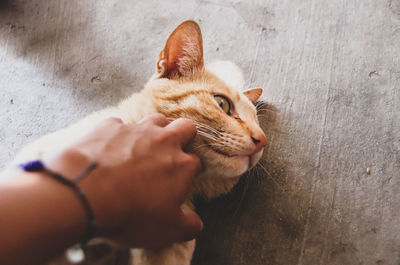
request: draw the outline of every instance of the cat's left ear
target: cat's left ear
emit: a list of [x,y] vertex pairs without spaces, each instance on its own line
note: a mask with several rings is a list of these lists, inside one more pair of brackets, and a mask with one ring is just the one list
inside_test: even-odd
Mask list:
[[175,78],[193,75],[195,72],[203,70],[204,66],[202,35],[199,25],[194,21],[188,20],[179,25],[168,38],[165,48],[161,51],[157,65],[158,76],[166,78]]
[[262,88],[255,88],[244,91],[243,93],[254,105],[261,96],[263,91]]

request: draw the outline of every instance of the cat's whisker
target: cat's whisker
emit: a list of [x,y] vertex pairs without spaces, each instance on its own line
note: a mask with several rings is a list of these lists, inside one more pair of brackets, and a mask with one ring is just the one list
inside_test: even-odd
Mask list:
[[269,104],[268,103],[264,101],[257,101],[255,105],[256,109],[258,107],[264,106]]
[[271,115],[263,114],[257,114],[257,117],[260,117],[271,118]]
[[202,123],[196,122],[198,121],[193,121],[197,128],[200,128],[208,130],[218,135],[220,134],[220,132],[214,128],[208,125]]
[[276,115],[276,112],[272,110],[261,110],[257,111],[257,116],[262,115],[267,115],[267,113],[270,115]]
[[214,128],[206,124],[193,120],[194,123],[200,126],[202,126],[210,129],[217,132],[219,131]]
[[236,209],[233,215],[232,214],[232,218],[234,218],[238,212],[241,206],[246,194],[249,187],[248,181],[246,180],[244,184],[243,192],[239,201]]
[[258,108],[260,108],[268,105],[268,103],[262,102],[258,104],[257,103],[255,107]]
[[198,135],[202,136],[214,141],[218,140],[218,138],[214,136],[207,133],[201,131],[197,131]]
[[198,127],[197,132],[210,135],[211,136],[215,138],[216,139],[220,138],[220,136],[215,134],[215,133],[205,130],[201,128],[199,128]]
[[265,105],[258,105],[260,106],[256,106],[256,110],[257,112],[262,111],[262,110],[264,106]]
[[253,167],[251,171],[252,171],[254,178],[255,181],[257,185],[261,185],[262,181],[262,176],[261,178],[260,174],[257,174],[257,167],[258,169],[257,165]]
[[196,150],[197,150],[205,146],[207,146],[207,144],[204,144],[197,146],[193,149]]
[[240,199],[237,207],[233,215],[232,214],[232,218],[234,218],[238,212],[242,204],[248,190],[250,185],[249,182],[249,181],[253,181],[253,179],[256,179],[257,181],[256,167],[252,167],[248,172],[245,180],[244,181],[244,185],[243,192]]
[[[206,131],[204,131],[211,128],[212,129],[214,128],[212,128],[208,126],[208,128],[204,126],[206,126],[206,125],[193,120],[192,120],[194,124],[195,124],[198,131],[198,132],[209,133]],[[175,118],[167,117],[168,120],[171,121],[171,122],[176,120]]]
[[198,132],[207,134],[216,138],[220,138],[222,136],[220,135],[219,135],[213,132],[208,130],[201,127],[198,127],[197,130]]
[[268,171],[261,163],[258,163],[257,166],[260,166],[269,177],[277,186],[281,191],[285,191],[284,190],[281,184],[278,183]]
[[270,112],[276,112],[276,110],[271,109],[267,108],[263,108],[259,107],[261,108],[257,109],[258,111],[263,112],[261,111]]
[[223,145],[216,143],[212,144],[208,143],[207,144],[203,144],[195,147],[195,151],[196,150],[200,148],[210,146],[223,147]]
[[[195,120],[192,120],[192,121],[195,125],[199,133],[199,131],[202,131],[204,133],[211,133],[215,135],[213,135],[216,139],[221,134],[218,130],[206,124],[199,122]],[[177,119],[169,117],[168,117],[166,118],[170,121],[173,121]]]
[[209,143],[205,145],[216,147],[224,147],[224,145],[219,143]]
[[213,133],[200,127],[196,129],[198,130],[196,131],[203,133],[205,133],[211,135],[215,137],[218,137],[218,135],[216,135]]
[[[212,142],[214,143],[209,143],[200,145],[195,147],[195,150],[199,150],[198,149],[203,147],[206,146],[221,147],[225,147],[227,146],[222,143],[216,142]],[[241,152],[241,150],[236,148],[230,147],[231,151],[236,152]]]

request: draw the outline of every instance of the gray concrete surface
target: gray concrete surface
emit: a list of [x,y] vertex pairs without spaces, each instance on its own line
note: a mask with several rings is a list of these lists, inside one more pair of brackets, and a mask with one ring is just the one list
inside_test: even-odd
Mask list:
[[199,201],[198,206],[207,226],[200,236],[193,264],[262,265],[326,265],[400,265],[400,0],[287,0],[249,1],[185,0],[177,1],[79,0],[27,1],[0,0],[0,164],[5,165],[24,144],[46,133],[62,127],[89,112],[117,102],[134,91],[138,91],[153,72],[155,60],[170,31],[183,20],[191,18],[199,22],[204,34],[206,62],[216,58],[233,60],[243,68],[249,86],[261,86],[265,89],[264,100],[270,103],[263,112],[262,117],[270,142],[261,167],[250,173],[230,195],[210,202]]

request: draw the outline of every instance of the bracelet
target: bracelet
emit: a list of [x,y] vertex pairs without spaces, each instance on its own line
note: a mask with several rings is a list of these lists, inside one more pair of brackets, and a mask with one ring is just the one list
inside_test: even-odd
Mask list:
[[72,189],[77,196],[81,202],[84,208],[85,212],[87,216],[87,227],[84,238],[81,242],[81,247],[85,247],[87,243],[94,235],[96,226],[94,214],[89,202],[84,191],[78,186],[78,182],[87,176],[92,171],[97,167],[97,163],[93,162],[74,179],[70,180],[58,173],[52,171],[46,168],[44,164],[40,160],[36,160],[25,163],[19,165],[19,167],[28,172],[43,172],[50,176],[57,181],[67,186]]

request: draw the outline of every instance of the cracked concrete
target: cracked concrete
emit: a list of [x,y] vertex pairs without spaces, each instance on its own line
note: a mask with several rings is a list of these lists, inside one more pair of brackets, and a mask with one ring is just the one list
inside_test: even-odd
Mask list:
[[108,0],[56,0],[52,1],[0,0],[0,167],[6,164],[23,145],[46,133],[62,127],[92,111],[114,104],[141,87],[153,72],[158,54],[170,32],[183,20],[192,19],[198,21],[203,30],[206,61],[216,58],[233,60],[243,69],[249,85],[264,87],[264,100],[270,103],[262,112],[261,120],[269,138],[268,149],[259,167],[245,176],[230,195],[209,202],[197,201],[198,208],[205,221],[205,230],[199,237],[193,264],[316,265],[396,265],[400,264],[400,43],[400,2],[396,0],[379,1],[305,0],[256,0],[248,1],[234,0],[220,1],[214,0],[146,1]]

